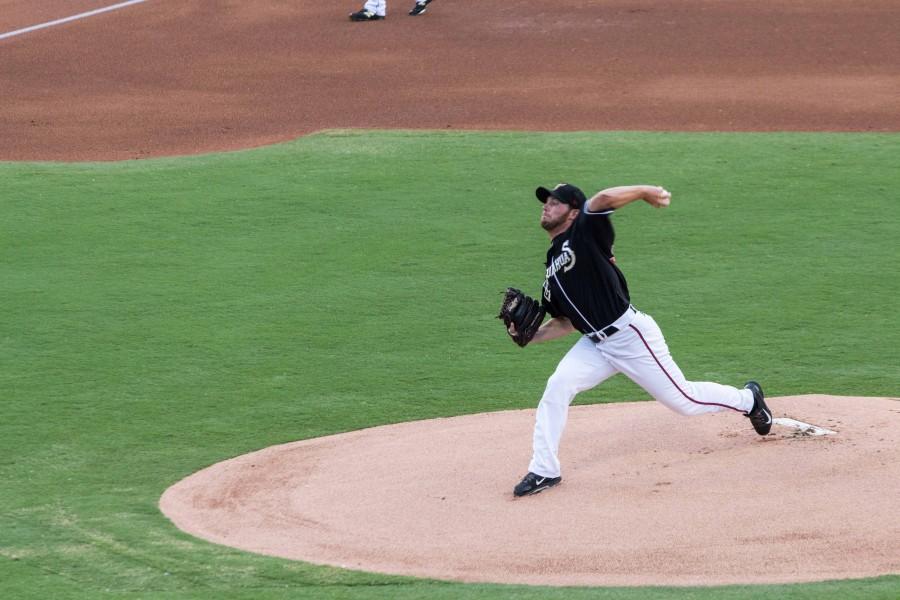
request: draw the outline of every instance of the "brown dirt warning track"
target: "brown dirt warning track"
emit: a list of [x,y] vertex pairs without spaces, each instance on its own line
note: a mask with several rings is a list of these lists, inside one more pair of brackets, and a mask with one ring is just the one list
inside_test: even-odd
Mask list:
[[[491,130],[900,131],[900,4],[894,0],[543,0],[436,0],[422,18],[407,17],[409,5],[392,0],[385,22],[354,24],[345,19],[357,0],[150,0],[124,9],[0,40],[0,160],[119,160],[251,148],[330,128],[484,129]],[[695,585],[805,581],[899,573],[897,399],[811,396],[773,399],[775,414],[813,421],[838,433],[814,438],[781,428],[762,440],[734,414],[684,419],[653,403],[574,408],[564,443],[565,481],[545,494],[514,501],[510,492],[528,460],[533,411],[517,411],[396,425],[273,447],[209,467],[166,490],[160,507],[180,528],[211,540],[256,552],[352,568],[459,580],[571,585]],[[0,35],[115,3],[111,0],[0,0]],[[537,526],[543,543],[522,545]],[[765,569],[745,569],[749,555]]]

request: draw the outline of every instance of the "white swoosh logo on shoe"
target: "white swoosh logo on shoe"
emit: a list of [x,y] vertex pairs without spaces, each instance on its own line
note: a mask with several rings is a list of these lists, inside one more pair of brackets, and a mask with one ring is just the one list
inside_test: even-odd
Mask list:
[[546,482],[546,478],[542,478],[538,480],[536,480],[535,484],[537,485],[541,485],[545,480]]

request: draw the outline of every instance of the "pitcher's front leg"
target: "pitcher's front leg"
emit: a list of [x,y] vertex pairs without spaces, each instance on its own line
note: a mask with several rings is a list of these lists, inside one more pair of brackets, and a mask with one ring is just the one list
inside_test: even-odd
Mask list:
[[594,387],[617,372],[615,369],[587,338],[581,338],[563,358],[548,381],[543,395],[537,409],[533,440],[533,456],[529,466],[529,472],[545,477],[560,477],[561,467],[558,454],[561,438],[566,424],[569,407],[575,396],[580,392]]

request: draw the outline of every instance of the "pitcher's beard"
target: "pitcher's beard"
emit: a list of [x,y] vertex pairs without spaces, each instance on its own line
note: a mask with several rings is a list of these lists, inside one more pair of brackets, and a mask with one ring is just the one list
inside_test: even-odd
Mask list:
[[551,231],[558,227],[565,221],[567,217],[567,213],[552,220],[546,220],[542,219],[541,224],[542,228],[547,231]]

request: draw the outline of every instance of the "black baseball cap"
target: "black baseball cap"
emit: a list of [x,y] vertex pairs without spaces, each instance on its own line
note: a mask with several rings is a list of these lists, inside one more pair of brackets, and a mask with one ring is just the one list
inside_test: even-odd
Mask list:
[[551,197],[574,208],[579,209],[585,204],[586,198],[583,192],[576,186],[566,183],[560,183],[551,190],[544,187],[538,187],[535,191],[535,195],[541,203],[545,203]]

